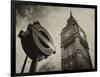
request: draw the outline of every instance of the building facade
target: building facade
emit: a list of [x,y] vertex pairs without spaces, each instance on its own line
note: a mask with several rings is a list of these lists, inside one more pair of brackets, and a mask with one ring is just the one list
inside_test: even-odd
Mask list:
[[62,71],[66,70],[68,71],[72,70],[71,71],[75,70],[88,69],[93,69],[91,59],[89,53],[89,48],[88,43],[87,41],[85,32],[83,30],[78,24],[74,17],[73,17],[71,12],[70,11],[70,16],[68,20],[67,19],[67,23],[66,26],[62,29],[61,36],[61,65]]

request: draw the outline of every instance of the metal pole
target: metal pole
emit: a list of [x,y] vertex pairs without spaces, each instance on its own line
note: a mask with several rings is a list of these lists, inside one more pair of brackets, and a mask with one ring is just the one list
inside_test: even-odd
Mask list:
[[24,71],[27,60],[28,56],[26,56],[25,59],[21,72],[22,74]]
[[36,72],[37,65],[38,61],[38,56],[40,55],[36,54],[36,56],[35,54],[32,60],[32,62],[30,68],[29,73],[33,73]]

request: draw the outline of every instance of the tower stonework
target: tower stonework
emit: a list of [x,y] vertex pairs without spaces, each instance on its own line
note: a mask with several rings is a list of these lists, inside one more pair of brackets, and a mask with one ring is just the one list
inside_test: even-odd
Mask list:
[[86,35],[82,28],[80,27],[75,19],[72,15],[71,11],[70,14],[70,16],[68,20],[67,19],[67,24],[63,29],[61,33],[61,62],[62,66],[61,64],[62,71],[66,70],[68,71],[72,70],[71,71],[75,70],[88,69],[86,70],[90,69],[93,69],[91,59],[89,53],[89,48],[88,43],[86,37]]

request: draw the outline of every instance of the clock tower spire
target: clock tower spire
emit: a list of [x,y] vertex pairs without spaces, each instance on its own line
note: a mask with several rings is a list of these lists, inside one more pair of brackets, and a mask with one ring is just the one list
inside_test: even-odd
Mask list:
[[70,10],[70,16],[72,16],[72,12]]

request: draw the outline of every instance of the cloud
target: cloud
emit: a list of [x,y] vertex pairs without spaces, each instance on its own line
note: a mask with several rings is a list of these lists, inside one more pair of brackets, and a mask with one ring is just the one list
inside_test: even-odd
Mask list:
[[48,61],[39,68],[38,69],[39,72],[45,72],[52,71],[56,71],[57,70],[57,66],[53,63],[52,63],[49,61]]

